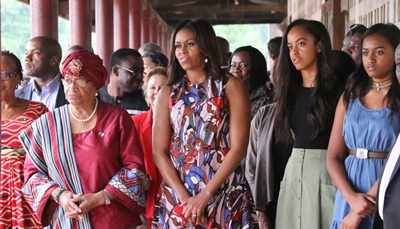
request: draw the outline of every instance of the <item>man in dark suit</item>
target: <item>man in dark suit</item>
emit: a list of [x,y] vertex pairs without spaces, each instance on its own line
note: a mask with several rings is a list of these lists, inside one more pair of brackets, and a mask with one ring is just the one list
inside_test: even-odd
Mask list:
[[[379,184],[376,204],[377,204],[375,217],[373,229],[396,229],[400,228],[400,219],[398,211],[400,204],[400,134],[392,150],[388,156]],[[395,59],[396,67],[400,62],[400,45],[398,45],[395,51]],[[400,79],[400,70],[398,66],[396,72],[397,78]]]
[[61,82],[61,76],[59,70],[59,66],[62,54],[61,47],[57,40],[47,37],[40,36],[32,38],[27,44],[25,53],[24,64],[26,74],[31,77],[31,81],[25,86],[19,89],[15,93],[16,97],[37,101],[44,103],[50,111],[67,103],[65,97],[63,84]]

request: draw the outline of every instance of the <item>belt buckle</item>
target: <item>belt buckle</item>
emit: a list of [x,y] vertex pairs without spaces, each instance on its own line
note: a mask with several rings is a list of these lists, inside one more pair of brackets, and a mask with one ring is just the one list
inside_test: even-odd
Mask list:
[[368,149],[361,148],[357,148],[356,152],[356,156],[357,158],[366,159],[368,158]]

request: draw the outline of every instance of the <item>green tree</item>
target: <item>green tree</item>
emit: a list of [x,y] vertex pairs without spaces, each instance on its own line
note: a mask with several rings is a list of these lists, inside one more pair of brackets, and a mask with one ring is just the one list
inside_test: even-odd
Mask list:
[[29,40],[30,34],[30,16],[29,5],[13,0],[1,0],[1,50],[8,50],[12,52],[19,57],[22,62],[24,54],[26,42]]
[[268,34],[269,28],[267,24],[244,24],[240,25],[237,24],[233,25],[219,25],[213,26],[217,36],[220,36],[228,40],[230,44],[230,49],[232,53],[238,47],[250,45],[258,49],[263,53],[266,58],[268,53],[267,44],[269,40]]
[[[30,15],[30,7],[28,4],[15,0],[1,0],[1,50],[8,50],[12,52],[22,61],[25,55],[25,45],[29,40],[31,35],[30,30],[31,30]],[[63,51],[69,47],[70,33],[70,28],[69,21],[63,18],[58,17],[58,30],[59,32],[58,39]],[[92,33],[92,41],[94,36]]]

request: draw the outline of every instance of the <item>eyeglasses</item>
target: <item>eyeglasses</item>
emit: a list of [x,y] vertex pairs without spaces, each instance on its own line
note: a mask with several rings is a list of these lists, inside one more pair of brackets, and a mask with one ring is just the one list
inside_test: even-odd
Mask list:
[[16,71],[14,72],[2,72],[0,73],[1,75],[1,80],[5,81],[6,80],[7,80],[13,76],[14,76],[18,73]]
[[74,85],[81,88],[85,87],[88,82],[90,82],[90,80],[85,79],[81,78],[74,80],[68,78],[64,78],[60,80],[62,80],[63,85],[67,87],[73,85],[71,84],[76,84]]
[[141,70],[132,70],[122,66],[116,66],[119,67],[129,72],[133,75],[138,76],[142,76],[143,74],[143,69]]

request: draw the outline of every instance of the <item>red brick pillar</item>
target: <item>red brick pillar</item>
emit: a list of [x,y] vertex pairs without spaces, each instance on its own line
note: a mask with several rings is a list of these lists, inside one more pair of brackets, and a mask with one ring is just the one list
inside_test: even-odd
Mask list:
[[91,10],[90,1],[74,0],[69,0],[69,18],[71,35],[70,36],[70,45],[79,45],[83,47],[88,50],[92,50],[91,41],[91,34],[92,30],[91,25],[92,27],[91,20]]
[[150,13],[148,9],[142,9],[141,12],[141,45],[149,42],[150,37],[149,36],[150,31],[149,27]]
[[116,50],[120,48],[128,48],[129,46],[129,1],[127,0],[114,0],[114,50]]
[[141,10],[142,4],[141,0],[131,0],[129,3],[129,47],[138,50],[141,45]]
[[169,53],[167,53],[167,40],[166,25],[163,25],[162,28],[161,35],[160,33],[161,37],[161,42],[160,44],[162,48],[164,51],[164,52],[169,59]]
[[170,43],[172,38],[171,37],[171,33],[168,28],[167,26],[165,29],[164,35],[165,33],[164,37],[165,35],[165,49],[164,49],[167,54],[169,54],[166,56],[170,56],[169,55],[171,51]]
[[30,10],[31,38],[38,36],[44,36],[51,37],[58,40],[58,0],[30,0]]
[[151,18],[150,21],[150,42],[151,42],[155,43],[159,45],[159,43],[157,43],[157,30],[159,21],[157,17],[153,18]]
[[159,25],[158,23],[157,29],[157,33],[156,37],[157,39],[156,43],[161,46],[163,50],[164,50],[162,42],[162,37],[163,33],[162,26],[164,26],[160,23]]
[[172,36],[171,38],[172,34],[172,31],[168,30],[167,31],[167,48],[168,52],[171,52],[172,46],[171,48]]
[[110,57],[113,51],[113,44],[114,40],[111,31],[113,31],[113,0],[96,0],[95,5],[96,34],[97,48],[96,52],[103,60],[103,64],[109,71],[108,66]]

